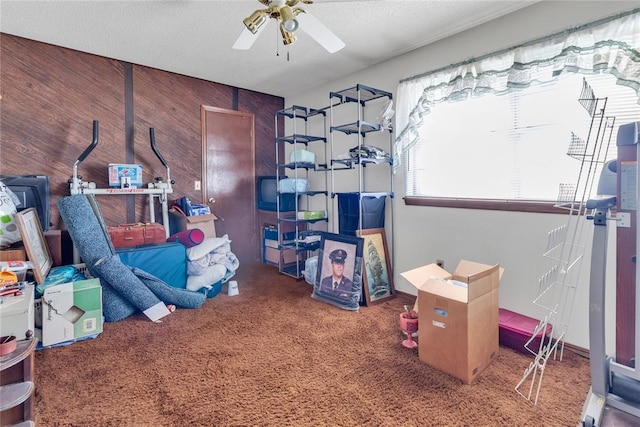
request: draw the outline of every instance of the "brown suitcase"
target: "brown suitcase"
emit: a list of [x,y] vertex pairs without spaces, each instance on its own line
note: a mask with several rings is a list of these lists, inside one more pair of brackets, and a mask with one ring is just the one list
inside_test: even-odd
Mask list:
[[136,223],[132,224],[122,224],[115,226],[108,227],[108,232],[115,248],[130,247],[154,243],[161,243],[166,241],[166,237],[165,230],[162,224],[156,223]]

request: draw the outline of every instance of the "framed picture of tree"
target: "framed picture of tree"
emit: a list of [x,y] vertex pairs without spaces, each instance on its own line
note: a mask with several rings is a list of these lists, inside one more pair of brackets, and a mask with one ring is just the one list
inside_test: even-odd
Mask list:
[[379,303],[395,297],[396,292],[393,283],[393,277],[385,234],[384,228],[376,228],[374,229],[367,229],[357,230],[356,234],[364,239],[363,256],[363,270],[362,274],[365,299],[367,305]]

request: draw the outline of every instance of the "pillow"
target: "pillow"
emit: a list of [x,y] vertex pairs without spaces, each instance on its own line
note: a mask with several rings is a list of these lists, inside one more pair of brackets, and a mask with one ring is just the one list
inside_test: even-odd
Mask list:
[[187,258],[192,261],[197,260],[203,257],[209,253],[217,249],[222,246],[231,242],[226,234],[222,237],[208,237],[203,239],[202,243],[186,249]]

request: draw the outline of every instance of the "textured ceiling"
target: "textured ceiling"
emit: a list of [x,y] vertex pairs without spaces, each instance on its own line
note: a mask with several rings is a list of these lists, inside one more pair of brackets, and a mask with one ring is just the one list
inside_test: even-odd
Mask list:
[[277,27],[272,19],[250,50],[233,50],[232,46],[244,28],[242,21],[256,9],[265,7],[256,0],[199,1],[191,0],[165,1],[13,1],[1,0],[0,5],[0,31],[6,33],[107,57],[256,91],[287,97],[368,67],[529,5],[536,1],[383,1],[318,0],[302,7],[322,22],[346,44],[345,48],[333,54],[327,52],[301,29],[296,43],[288,47],[282,45]]

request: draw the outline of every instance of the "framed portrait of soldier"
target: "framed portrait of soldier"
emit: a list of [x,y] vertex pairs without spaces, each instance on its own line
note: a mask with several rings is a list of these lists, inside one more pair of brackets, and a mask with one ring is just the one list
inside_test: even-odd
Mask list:
[[362,297],[362,256],[364,239],[360,237],[322,232],[318,257],[317,275],[314,286],[312,297],[344,309],[358,311]]

